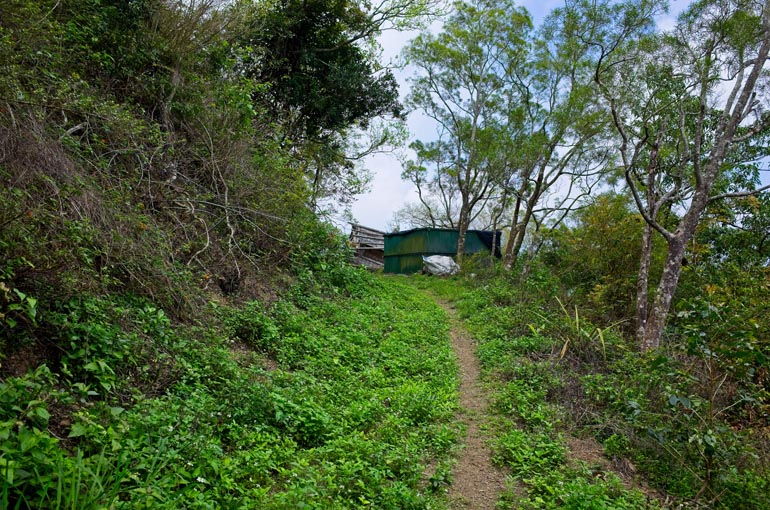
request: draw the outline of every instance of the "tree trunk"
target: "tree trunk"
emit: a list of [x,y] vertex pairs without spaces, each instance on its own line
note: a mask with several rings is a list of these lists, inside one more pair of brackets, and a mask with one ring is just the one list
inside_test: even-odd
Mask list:
[[643,345],[645,330],[647,321],[649,292],[649,275],[651,262],[653,229],[646,221],[642,239],[641,255],[637,283],[636,310],[636,337],[640,345]]
[[682,261],[685,251],[685,245],[690,236],[686,236],[684,232],[678,232],[676,236],[669,240],[666,260],[656,294],[655,301],[647,319],[641,344],[642,353],[659,347],[673,297],[677,287],[682,265]]
[[510,268],[512,268],[516,263],[526,234],[527,226],[531,217],[531,209],[528,208],[525,212],[524,217],[517,229],[515,243],[509,258]]
[[322,172],[320,164],[317,164],[315,169],[313,183],[311,193],[310,202],[313,213],[317,213],[317,204],[318,198],[320,194],[321,178],[321,174]]
[[490,267],[494,266],[496,255],[496,247],[499,236],[498,231],[499,222],[504,212],[508,197],[508,190],[504,189],[502,197],[501,197],[499,209],[494,214],[492,228],[493,233],[492,238],[492,247],[490,253]]
[[[526,207],[523,218],[516,228],[516,238],[511,250],[507,255],[508,259],[506,266],[509,270],[515,265],[525,237],[528,225],[533,213],[533,211],[542,193],[546,170],[547,160],[544,160],[539,167],[537,178],[535,180],[533,189],[525,201]],[[518,197],[521,197],[526,189],[526,180],[521,187]],[[518,216],[520,204],[517,197],[517,214]]]
[[499,234],[498,233],[498,228],[499,214],[494,219],[492,227],[492,243],[490,253],[490,258],[489,260],[490,268],[494,267],[495,260],[496,256],[496,247],[498,239]]
[[542,166],[540,171],[533,190],[526,202],[526,206],[523,217],[520,223],[517,227],[517,233],[514,245],[509,257],[510,269],[515,265],[521,250],[527,232],[527,228],[531,219],[535,207],[540,198],[545,168]]
[[[716,174],[712,167],[709,179],[697,190],[691,202],[689,209],[682,219],[679,227],[667,240],[667,256],[652,308],[649,312],[641,344],[642,353],[659,347],[673,297],[677,287],[686,246],[694,235],[700,219],[708,204],[710,188]],[[715,167],[716,163],[710,163]]]
[[467,208],[464,203],[461,209],[458,224],[458,241],[456,261],[462,268],[462,261],[464,253],[467,230],[468,230],[469,216]]
[[510,232],[506,244],[504,256],[504,264],[506,269],[510,270],[515,262],[513,255],[512,257],[513,248],[518,232],[519,225],[518,219],[521,207],[522,197],[521,193],[517,193],[516,201],[515,203],[513,219],[512,219]]

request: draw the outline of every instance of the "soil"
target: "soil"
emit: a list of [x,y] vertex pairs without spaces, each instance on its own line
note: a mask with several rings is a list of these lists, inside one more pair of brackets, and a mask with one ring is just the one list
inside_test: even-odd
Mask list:
[[506,474],[492,463],[490,449],[486,443],[487,438],[482,430],[488,407],[488,402],[480,380],[480,366],[475,354],[476,342],[463,327],[457,318],[455,309],[451,305],[439,302],[449,316],[451,324],[451,339],[460,370],[460,409],[459,418],[466,428],[466,435],[463,446],[453,471],[453,481],[448,493],[452,510],[494,510],[500,493],[505,489]]
[[574,465],[578,460],[587,463],[592,469],[596,477],[604,478],[605,474],[611,472],[617,475],[625,488],[630,490],[637,489],[643,492],[648,498],[658,500],[665,509],[665,495],[651,488],[636,476],[636,468],[630,460],[622,457],[608,459],[604,452],[604,447],[593,438],[578,438],[573,436],[567,438],[567,444],[569,451],[568,459]]

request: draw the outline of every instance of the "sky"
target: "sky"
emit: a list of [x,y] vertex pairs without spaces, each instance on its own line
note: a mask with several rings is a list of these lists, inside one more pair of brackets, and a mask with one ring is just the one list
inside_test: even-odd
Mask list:
[[[395,154],[373,154],[364,163],[372,175],[369,192],[359,196],[352,206],[352,214],[357,223],[386,232],[390,230],[394,213],[408,203],[417,201],[416,191],[411,183],[401,179],[401,165]],[[402,49],[419,33],[415,31],[407,32],[385,31],[379,39],[383,49],[382,59],[383,63],[395,62]],[[435,137],[435,128],[429,119],[417,112],[412,112],[407,119],[407,126],[411,134],[406,146],[415,139],[430,140]],[[522,0],[517,3],[529,11],[535,27],[539,26],[543,18],[555,8],[564,5],[564,0]],[[659,20],[659,26],[664,29],[673,27],[675,17],[674,13],[681,11],[687,4],[689,0],[671,0],[671,14]],[[394,73],[399,83],[401,98],[405,98],[409,91],[408,77],[412,76],[414,71],[408,67],[404,69],[396,69]],[[432,31],[440,31],[441,24],[437,22],[430,26]]]

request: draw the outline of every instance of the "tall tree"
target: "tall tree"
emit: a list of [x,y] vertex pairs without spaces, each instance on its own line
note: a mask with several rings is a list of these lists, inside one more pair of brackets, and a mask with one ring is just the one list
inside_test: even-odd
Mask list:
[[[299,166],[304,169],[311,188],[311,207],[327,199],[346,201],[362,190],[367,178],[356,165],[357,156],[350,141],[351,131],[368,129],[373,118],[399,118],[402,112],[397,83],[391,70],[382,67],[378,61],[376,36],[386,29],[415,26],[421,22],[434,4],[434,0],[383,0],[372,2],[352,0],[242,0],[240,4],[247,20],[238,42],[243,51],[239,56],[238,72],[264,86],[254,94],[254,99],[271,110],[284,144],[292,148]],[[375,145],[387,144],[389,137],[372,136]]]
[[[515,157],[505,184],[507,190],[514,198],[510,234],[504,252],[506,266],[510,268],[514,265],[525,238],[528,226],[533,219],[540,225],[548,214],[559,211],[562,216],[597,183],[608,158],[603,138],[607,126],[596,100],[596,87],[593,81],[591,48],[581,36],[582,27],[569,9],[558,8],[549,15],[533,39],[527,62],[512,73],[508,85],[511,95],[517,99],[517,107],[509,113],[516,116],[519,127],[514,139]],[[561,188],[558,199],[549,196],[557,186]],[[543,204],[550,198],[551,204]],[[539,213],[540,218],[532,218]]]
[[[420,66],[427,77],[417,84],[414,102],[439,123],[439,140],[414,145],[419,161],[406,166],[404,175],[416,185],[425,218],[440,218],[462,230],[468,217],[472,218],[484,208],[494,211],[493,217],[511,217],[511,233],[505,248],[506,265],[510,268],[515,262],[532,221],[541,226],[550,214],[558,211],[562,217],[597,181],[607,157],[606,144],[600,143],[607,124],[598,107],[588,44],[576,36],[574,21],[565,9],[559,9],[550,15],[537,34],[514,29],[501,30],[492,22],[486,21],[482,30],[473,30],[473,24],[463,20],[465,31],[451,46],[440,40],[435,40],[463,55],[474,55],[470,48],[475,44],[487,49],[481,54],[491,62],[470,59],[445,65],[454,81],[441,82],[434,61],[449,62],[440,52],[434,51],[429,62],[434,67]],[[478,164],[480,179],[464,179],[460,170],[458,147],[468,152],[467,160]],[[455,78],[464,65],[471,79],[465,83]],[[483,127],[477,130],[461,128],[463,120]],[[499,16],[498,12],[485,7],[487,17]],[[496,9],[511,10],[513,5],[496,5]],[[455,93],[442,95],[442,87]],[[470,103],[457,105],[457,98]],[[474,106],[481,114],[474,117]],[[469,215],[467,205],[475,212]],[[473,145],[467,140],[474,136]]]
[[[590,28],[590,41],[597,57],[595,77],[608,106],[618,139],[618,150],[626,182],[647,226],[643,248],[647,250],[653,231],[663,236],[667,247],[666,259],[651,308],[647,303],[644,252],[640,271],[637,301],[638,339],[643,352],[659,345],[673,297],[677,287],[687,244],[691,240],[708,205],[724,198],[752,195],[765,188],[752,186],[756,181],[734,182],[725,190],[716,185],[728,172],[756,161],[762,151],[753,142],[769,126],[766,66],[770,49],[770,1],[701,0],[694,3],[680,15],[676,28],[669,34],[652,34],[652,17],[659,5],[642,0],[612,5],[608,2],[583,2],[572,4],[575,11]],[[660,211],[674,208],[680,215],[667,223],[661,220]]]
[[[396,213],[393,219],[397,222],[403,222],[414,227],[448,228],[457,229],[461,201],[462,197],[454,173],[442,171],[443,165],[448,164],[437,152],[440,148],[438,144],[428,147],[419,140],[410,145],[417,156],[416,160],[403,161],[402,179],[409,180],[416,188],[419,203],[408,204]],[[469,227],[484,229],[494,228],[492,217],[495,213],[491,209],[497,209],[500,215],[508,209],[504,207],[500,208],[502,196],[508,191],[496,181],[490,181],[487,193],[478,201],[468,219]],[[509,157],[510,151],[501,147],[497,151],[499,159]],[[508,163],[502,160],[497,168],[502,168]]]
[[424,182],[432,182],[449,192],[442,195],[446,211],[454,209],[447,204],[455,191],[457,196],[458,257],[462,257],[467,230],[476,210],[500,181],[508,163],[511,124],[508,114],[513,99],[506,87],[517,67],[521,65],[526,54],[527,35],[531,27],[530,17],[524,9],[516,7],[512,0],[498,2],[480,0],[472,2],[455,2],[453,12],[444,25],[443,32],[437,35],[425,33],[417,37],[406,50],[405,57],[420,73],[414,80],[409,101],[437,123],[437,140],[421,142],[415,145],[420,161],[430,163],[433,177],[427,176],[427,166],[416,164],[407,169]]

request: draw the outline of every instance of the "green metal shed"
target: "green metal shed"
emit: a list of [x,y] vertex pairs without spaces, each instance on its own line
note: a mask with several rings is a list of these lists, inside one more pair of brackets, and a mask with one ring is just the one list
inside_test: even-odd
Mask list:
[[[422,256],[441,255],[456,257],[459,231],[452,229],[428,228],[418,228],[407,231],[385,234],[384,239],[384,273],[410,274],[420,271],[423,266]],[[481,252],[488,255],[492,248],[493,231],[469,230],[466,235],[465,254],[469,255]],[[494,235],[495,243],[495,255],[500,257],[500,242],[501,232],[499,231]]]

